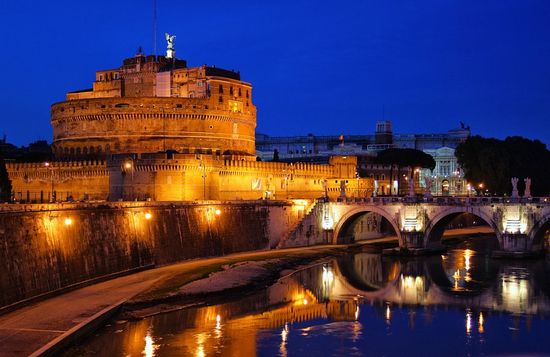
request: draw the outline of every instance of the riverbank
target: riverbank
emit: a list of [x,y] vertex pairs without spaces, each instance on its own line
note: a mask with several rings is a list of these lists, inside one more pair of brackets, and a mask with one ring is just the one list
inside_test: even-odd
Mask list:
[[[339,246],[328,245],[311,247],[241,253],[219,257],[193,260],[153,269],[122,277],[73,291],[23,308],[4,315],[0,316],[0,339],[2,356],[29,356],[52,355],[74,343],[100,326],[102,322],[119,312],[122,306],[131,300],[130,306],[138,306],[158,301],[160,297],[190,282],[207,276],[212,272],[221,270],[224,265],[229,265],[244,261],[255,261],[276,259],[297,265],[301,261],[311,260],[347,251],[351,246]],[[282,263],[276,263],[282,267],[286,266]]]

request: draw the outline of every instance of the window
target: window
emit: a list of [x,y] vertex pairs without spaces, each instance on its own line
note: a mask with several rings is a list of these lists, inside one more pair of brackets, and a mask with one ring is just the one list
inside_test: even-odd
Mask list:
[[232,95],[233,95],[234,91],[233,93],[233,88],[231,85],[230,88],[229,94]]
[[220,84],[219,87],[219,93],[222,94],[223,94],[223,85]]
[[246,90],[246,98],[249,98],[249,92],[250,91]]
[[223,103],[223,97],[221,96],[219,96],[219,103]]
[[241,97],[241,88],[238,88],[238,96]]

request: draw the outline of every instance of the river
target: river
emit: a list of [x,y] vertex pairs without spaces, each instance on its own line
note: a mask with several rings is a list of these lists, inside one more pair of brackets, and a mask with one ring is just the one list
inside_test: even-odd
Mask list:
[[491,240],[479,239],[455,245],[446,254],[413,259],[398,259],[365,252],[361,252],[323,260],[313,266],[291,273],[263,290],[232,297],[222,304],[184,309],[132,322],[114,320],[77,348],[67,352],[71,356],[236,356],[417,356],[538,355],[550,355],[550,343],[546,338],[550,329],[550,261],[544,259],[524,260],[497,260],[490,258]]

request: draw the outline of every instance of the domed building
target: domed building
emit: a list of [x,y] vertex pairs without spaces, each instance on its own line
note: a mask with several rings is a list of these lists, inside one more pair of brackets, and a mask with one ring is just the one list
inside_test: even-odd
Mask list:
[[57,157],[64,160],[75,159],[105,158],[110,154],[167,152],[230,155],[238,155],[255,160],[255,143],[256,109],[252,102],[252,85],[240,80],[240,73],[211,66],[187,67],[186,61],[173,58],[138,53],[135,57],[125,59],[119,68],[96,71],[93,88],[68,93],[65,101],[53,104],[51,108],[51,122],[53,129],[53,151]]

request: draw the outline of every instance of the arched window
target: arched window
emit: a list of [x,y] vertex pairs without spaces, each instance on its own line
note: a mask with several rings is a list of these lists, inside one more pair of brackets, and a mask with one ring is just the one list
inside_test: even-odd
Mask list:
[[222,94],[223,94],[223,85],[220,84],[219,87],[219,93]]

